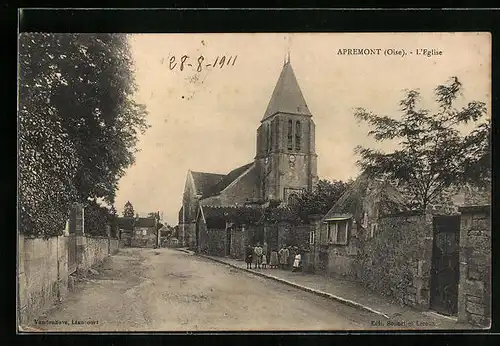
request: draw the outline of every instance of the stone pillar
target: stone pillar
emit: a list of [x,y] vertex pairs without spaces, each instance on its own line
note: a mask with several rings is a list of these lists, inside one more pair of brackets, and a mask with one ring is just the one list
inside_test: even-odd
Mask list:
[[85,222],[84,208],[83,208],[82,204],[76,203],[74,207],[75,209],[76,225],[75,229],[76,247],[76,257],[77,269],[83,269],[87,267],[86,262],[86,257],[87,239],[85,236],[84,222]]
[[483,206],[470,206],[460,208],[461,215],[460,236],[460,252],[459,256],[460,264],[460,273],[458,299],[458,322],[474,324],[483,327],[491,327],[491,231],[490,208],[489,204]]
[[321,220],[323,216],[315,214],[309,216],[309,220],[311,227],[311,231],[314,231],[314,244],[310,244],[310,248],[309,259],[310,266],[309,271],[315,272],[319,265],[319,257],[320,235],[320,230]]

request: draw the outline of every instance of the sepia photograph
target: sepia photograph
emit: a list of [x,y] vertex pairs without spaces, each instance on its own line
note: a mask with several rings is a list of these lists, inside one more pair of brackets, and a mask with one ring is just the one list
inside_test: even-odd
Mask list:
[[486,32],[342,33],[202,33],[155,34],[22,32],[18,37],[18,178],[17,313],[18,333],[73,332],[166,332],[333,331],[483,330],[491,328],[491,34]]

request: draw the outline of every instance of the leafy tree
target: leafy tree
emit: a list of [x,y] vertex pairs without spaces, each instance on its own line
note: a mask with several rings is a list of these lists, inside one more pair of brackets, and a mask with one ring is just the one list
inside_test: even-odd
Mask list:
[[291,204],[292,211],[298,216],[300,220],[307,223],[308,221],[308,217],[315,214],[322,215],[326,214],[328,211],[342,195],[346,190],[349,184],[345,182],[335,180],[331,181],[325,180],[319,180],[316,189],[310,192],[307,192],[298,196],[295,202]]
[[112,215],[109,209],[101,205],[94,200],[88,202],[85,208],[85,217],[84,221],[85,225],[85,233],[96,236],[107,236],[107,226],[110,225],[111,226],[112,219]]
[[356,151],[359,155],[358,165],[374,176],[386,176],[397,181],[407,192],[414,207],[425,210],[430,204],[439,199],[444,190],[460,184],[486,184],[491,174],[489,162],[490,145],[489,136],[491,127],[489,119],[478,125],[475,130],[465,136],[460,133],[460,126],[470,122],[476,122],[483,118],[487,110],[484,102],[473,101],[458,110],[455,105],[461,93],[462,85],[457,78],[453,77],[446,83],[435,88],[436,103],[439,107],[437,111],[419,108],[420,93],[415,90],[407,91],[405,97],[400,103],[402,115],[400,120],[385,116],[376,115],[361,108],[356,109],[355,116],[358,120],[367,122],[371,127],[369,134],[377,141],[396,140],[399,144],[399,148],[389,153],[357,146]]
[[134,217],[135,213],[133,206],[130,202],[131,201],[127,201],[127,202],[124,207],[123,214],[124,217]]
[[19,36],[19,198],[20,230],[28,234],[44,234],[48,236],[62,233],[72,202],[84,202],[100,197],[112,205],[119,179],[133,162],[139,133],[143,133],[147,127],[145,120],[145,107],[135,102],[132,97],[136,89],[132,72],[132,60],[127,37],[121,34],[68,34],[24,33]]

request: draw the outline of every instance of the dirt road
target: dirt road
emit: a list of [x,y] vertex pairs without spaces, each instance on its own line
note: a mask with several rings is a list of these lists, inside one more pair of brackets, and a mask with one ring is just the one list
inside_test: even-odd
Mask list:
[[315,330],[370,329],[372,322],[378,320],[378,316],[263,278],[205,259],[171,249],[134,249],[126,248],[107,260],[98,270],[99,274],[88,277],[84,282],[78,282],[75,288],[62,303],[32,323],[31,327],[46,331],[152,331],[247,330]]

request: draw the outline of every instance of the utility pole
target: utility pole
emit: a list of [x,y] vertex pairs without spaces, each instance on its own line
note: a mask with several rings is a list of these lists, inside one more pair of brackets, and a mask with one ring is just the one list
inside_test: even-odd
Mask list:
[[160,238],[161,240],[160,233],[161,232],[160,229],[158,227],[158,221],[159,215],[159,211],[158,211],[156,216],[155,219],[155,227],[157,231],[157,246],[159,249],[160,245]]

